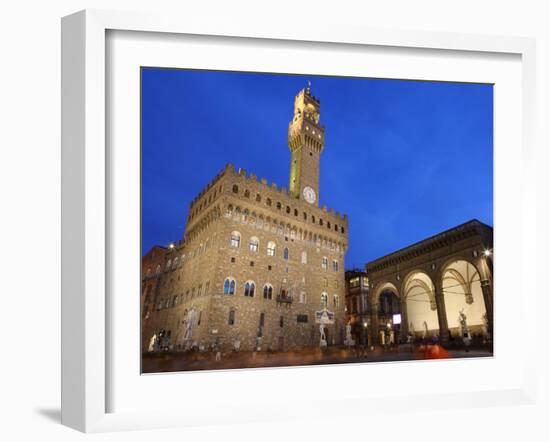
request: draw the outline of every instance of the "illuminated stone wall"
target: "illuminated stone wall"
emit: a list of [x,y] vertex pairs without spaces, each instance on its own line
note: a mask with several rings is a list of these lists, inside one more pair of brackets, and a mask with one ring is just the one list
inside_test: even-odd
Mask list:
[[[253,349],[259,331],[260,315],[264,312],[264,326],[262,332],[262,347],[276,349],[319,345],[319,325],[315,323],[314,313],[323,307],[321,293],[327,293],[329,310],[336,313],[336,325],[328,327],[329,343],[341,343],[345,321],[344,315],[345,293],[344,268],[344,253],[347,246],[347,219],[334,213],[315,207],[289,196],[284,192],[228,168],[215,184],[220,191],[215,201],[193,216],[186,233],[184,246],[167,249],[166,262],[178,259],[177,268],[164,269],[157,305],[162,307],[148,318],[144,327],[144,344],[161,328],[171,331],[173,344],[177,346],[177,338],[182,336],[183,322],[186,312],[193,308],[201,313],[201,323],[193,330],[193,339],[210,345],[218,339],[224,347],[229,348],[236,338],[240,340],[242,349]],[[223,294],[224,282],[228,277],[237,282],[234,295]],[[255,283],[255,293],[253,297],[244,296],[244,285],[247,280]],[[231,247],[231,232],[238,232],[240,236],[240,247]],[[277,296],[286,289],[293,302],[277,302]],[[272,299],[264,299],[263,289],[266,284],[273,286]],[[249,240],[254,237],[258,240],[257,252],[250,250]],[[232,308],[235,312],[235,325],[228,325],[229,312]],[[274,257],[268,255],[268,242],[275,243]],[[297,322],[298,315],[307,315],[307,322]],[[284,248],[288,249],[288,260],[284,258]],[[323,268],[323,257],[326,257],[327,268]],[[208,282],[208,293],[205,288]]]
[[492,280],[493,240],[493,229],[475,219],[466,223],[417,243],[367,264],[366,268],[370,284],[370,305],[371,315],[369,330],[374,343],[378,343],[378,331],[385,325],[380,323],[377,313],[379,296],[385,291],[390,291],[400,298],[402,322],[400,326],[401,338],[405,340],[409,330],[417,336],[429,336],[436,335],[445,341],[451,337],[458,337],[461,331],[458,318],[461,311],[466,315],[468,328],[471,334],[492,333],[493,309],[493,284]]
[[[230,350],[238,339],[242,350],[253,350],[259,342],[262,349],[285,350],[319,345],[320,335],[319,324],[315,324],[315,313],[325,307],[335,313],[334,324],[327,326],[328,345],[343,343],[345,324],[345,298],[344,255],[348,245],[348,220],[346,216],[318,204],[319,157],[323,144],[317,141],[318,155],[304,161],[296,172],[303,178],[299,185],[315,186],[318,198],[312,204],[305,201],[301,191],[290,192],[244,171],[228,164],[191,203],[183,241],[166,250],[165,264],[158,281],[154,307],[142,322],[143,350],[147,349],[151,336],[163,329],[170,332],[170,346],[177,350],[182,344],[190,310],[196,311],[200,318],[193,328],[192,341],[209,347],[217,342],[223,350]],[[318,101],[302,90],[296,98],[303,120],[299,129],[309,133],[307,127],[318,125]],[[236,282],[234,294],[224,294],[224,281],[228,278]],[[255,284],[255,296],[245,296],[246,281]],[[273,286],[271,299],[265,299],[263,291],[266,284]],[[240,237],[238,248],[231,244],[232,233]],[[267,251],[270,241],[275,245],[273,256]],[[251,250],[250,241],[253,237],[258,245]],[[313,147],[309,141],[299,148]],[[263,326],[260,331],[260,318],[263,313]],[[229,320],[231,310],[234,320],[232,325]]]

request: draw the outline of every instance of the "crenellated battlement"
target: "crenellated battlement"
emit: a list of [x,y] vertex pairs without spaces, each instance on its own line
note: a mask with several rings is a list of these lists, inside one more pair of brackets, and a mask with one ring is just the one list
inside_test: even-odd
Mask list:
[[229,163],[202,189],[197,196],[190,202],[190,209],[211,189],[216,185],[227,172],[233,170],[233,166]]
[[320,121],[320,100],[312,96],[310,84],[295,96],[294,113],[289,126],[289,147],[291,151],[291,166],[289,178],[289,187],[279,185],[242,168],[237,168],[230,162],[209,182],[193,200],[190,206],[187,227],[192,229],[211,209],[218,210],[229,204],[239,204],[253,210],[257,208],[285,218],[289,221],[305,223],[329,230],[340,235],[347,235],[348,216],[326,206],[319,206],[319,188],[320,156],[324,147],[324,127]]
[[[226,168],[225,170],[231,170],[234,176],[243,180],[243,184],[249,184],[258,186],[254,190],[265,190],[271,193],[271,197],[277,196],[281,198],[281,203],[287,204],[290,203],[294,205],[297,203],[305,204],[300,200],[292,196],[286,187],[284,186],[279,187],[274,181],[269,185],[267,179],[263,177],[258,181],[257,176],[253,173],[248,173],[244,168],[234,169],[232,165],[230,169]],[[341,214],[333,209],[326,206],[318,207],[305,203],[308,210],[314,213],[326,215],[340,222],[347,222],[347,214]],[[273,195],[274,192],[277,195]]]

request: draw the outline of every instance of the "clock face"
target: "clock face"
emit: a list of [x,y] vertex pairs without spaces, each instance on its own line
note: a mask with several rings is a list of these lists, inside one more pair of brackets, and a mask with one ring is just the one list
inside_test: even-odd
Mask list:
[[303,188],[303,196],[306,201],[311,204],[313,204],[314,203],[316,199],[316,195],[315,191],[311,187],[307,186]]

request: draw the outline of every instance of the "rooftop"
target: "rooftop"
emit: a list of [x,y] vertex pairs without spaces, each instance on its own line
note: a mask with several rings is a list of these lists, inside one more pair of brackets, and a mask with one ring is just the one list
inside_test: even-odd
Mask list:
[[417,252],[422,248],[428,246],[437,246],[440,242],[442,246],[447,243],[450,239],[454,239],[457,235],[461,236],[468,232],[474,231],[479,233],[483,236],[492,236],[493,227],[483,223],[476,219],[473,219],[464,223],[429,237],[405,247],[367,263],[367,269],[388,260],[411,253]]

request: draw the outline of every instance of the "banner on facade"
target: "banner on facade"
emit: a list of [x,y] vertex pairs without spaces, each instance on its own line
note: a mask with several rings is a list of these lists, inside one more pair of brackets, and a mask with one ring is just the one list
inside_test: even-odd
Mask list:
[[334,312],[329,311],[325,308],[324,310],[318,311],[315,312],[315,322],[321,324],[334,324]]

